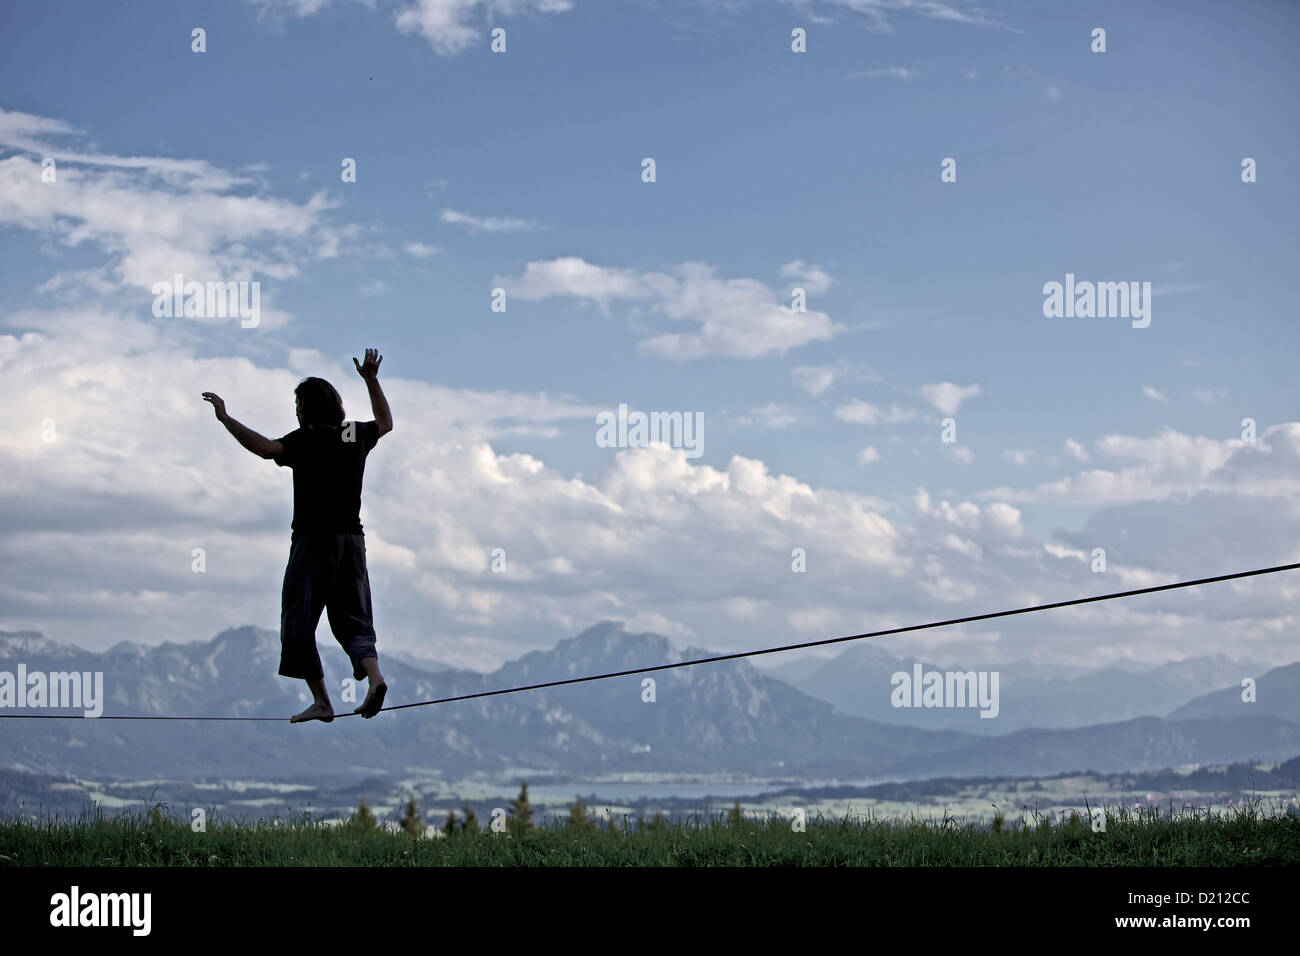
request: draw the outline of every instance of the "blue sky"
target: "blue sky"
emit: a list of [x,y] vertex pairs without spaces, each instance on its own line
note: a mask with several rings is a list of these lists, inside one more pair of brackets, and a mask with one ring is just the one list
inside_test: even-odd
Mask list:
[[[318,373],[339,383],[352,416],[371,417],[349,357],[378,345],[397,427],[370,462],[365,519],[381,630],[401,647],[479,667],[607,617],[725,650],[918,620],[1295,560],[1294,292],[1297,128],[1296,8],[1288,4],[925,3],[885,0],[792,3],[299,0],[285,3],[8,3],[0,13],[0,240],[7,430],[0,624],[85,641],[192,639],[248,621],[273,627],[287,541],[289,476],[242,453],[196,397],[218,390],[236,418],[274,438],[294,427],[292,383]],[[1191,651],[1293,660],[1279,580],[1187,604],[1054,622],[1051,641],[1021,626],[928,640],[935,655],[1168,657]],[[262,326],[152,317],[150,285],[188,263],[203,278],[259,280],[266,312]],[[593,414],[616,406],[704,413],[704,455],[597,447]],[[1118,318],[1045,319],[1042,286],[1069,273],[1082,280],[1150,282],[1155,292],[1148,329]],[[485,571],[484,554],[497,545],[518,556],[514,578]],[[214,567],[197,583],[187,555],[204,540]],[[41,157],[56,157],[60,181],[37,193]],[[111,569],[85,555],[126,547],[135,555]],[[810,549],[808,577],[790,574],[791,547]],[[787,312],[793,285],[808,288],[808,314]],[[38,435],[46,417],[67,423],[53,447]],[[1105,577],[1078,555],[1108,547]],[[957,419],[957,445],[939,441],[941,418]],[[507,53],[487,50],[493,26],[507,30]],[[340,182],[341,158],[357,159],[357,182]],[[1244,417],[1259,423],[1255,446],[1240,443]],[[1092,28],[1107,30],[1107,53],[1089,51]],[[1258,161],[1258,182],[1241,182],[1242,157]],[[944,157],[957,159],[957,182],[939,182]],[[194,26],[207,30],[207,53],[190,52]],[[507,312],[489,310],[495,286],[508,290]],[[807,29],[807,53],[790,51],[793,28]],[[1239,646],[1204,619],[1232,621]],[[657,182],[640,181],[645,156],[656,159]]]

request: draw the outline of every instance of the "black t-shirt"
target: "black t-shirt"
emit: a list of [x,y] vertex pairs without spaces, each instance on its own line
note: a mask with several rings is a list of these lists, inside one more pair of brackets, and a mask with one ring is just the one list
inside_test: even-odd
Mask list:
[[285,450],[273,459],[280,466],[293,468],[294,500],[293,533],[363,533],[359,517],[361,490],[366,457],[380,437],[376,421],[363,422],[346,422],[340,427],[317,426],[297,429],[279,439]]

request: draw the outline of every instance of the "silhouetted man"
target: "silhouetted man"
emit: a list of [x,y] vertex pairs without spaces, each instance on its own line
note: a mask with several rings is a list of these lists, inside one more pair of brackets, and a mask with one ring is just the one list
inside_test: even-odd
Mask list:
[[358,516],[365,459],[380,437],[393,429],[391,413],[376,376],[382,359],[376,349],[366,349],[364,363],[353,362],[369,390],[374,420],[367,422],[345,421],[343,403],[335,388],[322,378],[306,377],[295,389],[297,417],[301,427],[276,440],[268,439],[228,416],[223,399],[208,391],[201,396],[215,407],[216,417],[249,452],[293,469],[294,503],[290,554],[282,592],[280,676],[305,679],[314,697],[313,705],[290,719],[294,722],[334,719],[314,634],[322,611],[326,609],[331,629],[352,663],[354,680],[369,679],[367,697],[355,711],[369,719],[381,710],[387,687],[378,665],[363,530]]

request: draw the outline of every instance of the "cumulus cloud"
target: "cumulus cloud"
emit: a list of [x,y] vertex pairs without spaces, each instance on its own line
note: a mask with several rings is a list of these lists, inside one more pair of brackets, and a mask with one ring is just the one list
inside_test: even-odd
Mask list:
[[1270,427],[1255,443],[1188,435],[1168,428],[1154,437],[1107,435],[1093,444],[1098,456],[1138,462],[1130,467],[1092,469],[1026,489],[998,488],[986,493],[1008,501],[1083,504],[1103,504],[1165,499],[1205,491],[1233,491],[1254,495],[1294,494],[1300,491],[1300,471],[1288,471],[1294,461],[1300,464],[1300,426],[1286,424]]
[[1164,401],[1167,397],[1165,393],[1150,386],[1142,386],[1141,391],[1142,395],[1150,400],[1159,401]]
[[[0,397],[28,427],[0,432],[5,538],[0,550],[7,621],[41,619],[65,636],[94,620],[105,639],[132,634],[151,639],[207,636],[201,625],[272,620],[287,540],[289,474],[244,452],[215,421],[197,393],[205,388],[223,395],[233,416],[274,438],[292,428],[292,387],[304,372],[335,381],[352,416],[366,417],[364,390],[344,363],[306,349],[294,353],[295,370],[259,367],[241,358],[200,358],[140,320],[89,311],[65,314],[27,312],[10,318],[28,333],[0,336]],[[522,636],[539,623],[559,634],[612,615],[659,614],[658,620],[691,621],[697,610],[685,581],[713,577],[707,591],[772,607],[769,587],[741,585],[763,561],[753,548],[778,557],[798,542],[825,557],[886,573],[899,564],[896,529],[870,497],[818,489],[738,455],[720,470],[691,463],[681,450],[659,447],[614,452],[598,479],[563,476],[533,454],[495,451],[495,438],[518,422],[565,423],[590,430],[595,408],[559,396],[452,389],[391,377],[385,383],[398,427],[372,454],[362,515],[388,630],[413,639],[435,621],[451,633],[517,629]],[[658,568],[683,546],[717,569],[708,574],[693,561],[666,581]],[[509,582],[489,572],[491,548],[506,548]],[[206,549],[208,573],[200,578],[189,570],[193,546]],[[55,442],[42,442],[41,423],[51,417],[58,428]],[[51,608],[47,596],[67,588],[68,599]],[[153,595],[141,604],[139,590],[145,582]],[[151,387],[137,387],[146,368]],[[79,574],[94,586],[74,587]]]
[[[369,459],[363,511],[376,605],[387,644],[481,667],[612,616],[732,649],[782,641],[793,631],[830,635],[862,631],[865,622],[931,620],[940,606],[979,610],[1041,602],[1097,589],[1079,539],[1041,540],[1025,528],[1021,502],[999,493],[975,501],[933,497],[922,488],[906,503],[816,485],[741,454],[709,467],[668,446],[612,450],[590,478],[563,473],[536,451],[502,451],[499,439],[519,428],[592,431],[596,407],[568,395],[456,389],[391,375],[384,380],[397,425]],[[205,638],[224,626],[252,622],[274,626],[288,539],[290,474],[244,452],[221,428],[197,393],[208,388],[224,396],[232,415],[273,438],[293,427],[292,387],[304,373],[335,381],[352,416],[366,417],[366,394],[347,357],[295,349],[286,368],[200,352],[168,326],[94,308],[18,312],[0,337],[0,399],[15,427],[0,431],[0,629],[34,628],[102,647],[125,636],[148,641]],[[1300,518],[1295,502],[1300,464],[1300,424],[1272,426],[1252,448],[1175,436],[1106,436],[1097,447],[1102,457],[1131,461],[1168,487],[1171,472],[1192,488],[1206,474],[1227,504],[1198,519],[1212,550],[1220,539],[1264,561],[1294,546]],[[1191,609],[1171,598],[1128,607],[1062,612],[1051,620],[1052,652],[1096,662],[1099,651],[1139,640],[1154,655],[1213,651],[1215,632],[1188,626],[1195,617],[1223,617],[1262,653],[1282,643],[1291,612],[1281,601],[1250,601],[1260,587],[1208,594]],[[1125,527],[1142,531],[1143,550],[1111,546],[1115,573],[1166,579],[1195,551],[1178,527],[1203,506],[1170,496],[1155,513],[1121,500],[1086,533],[1121,543]],[[909,638],[909,653],[1021,656],[1044,640],[1041,623]],[[508,555],[505,575],[489,570],[493,547]],[[790,573],[794,548],[807,553],[807,573]],[[191,572],[194,547],[206,550],[207,573]],[[45,420],[54,422],[55,440],[42,438]],[[1272,495],[1269,513],[1251,489]]]
[[923,398],[944,415],[955,415],[963,403],[968,399],[979,396],[982,391],[979,385],[960,386],[950,382],[921,385],[920,393]]
[[527,300],[538,300],[557,296],[570,297],[593,302],[605,310],[614,300],[647,298],[652,293],[634,270],[605,267],[590,263],[579,257],[570,256],[544,261],[528,262],[522,275],[516,278],[495,277],[492,284],[505,286],[510,296]]

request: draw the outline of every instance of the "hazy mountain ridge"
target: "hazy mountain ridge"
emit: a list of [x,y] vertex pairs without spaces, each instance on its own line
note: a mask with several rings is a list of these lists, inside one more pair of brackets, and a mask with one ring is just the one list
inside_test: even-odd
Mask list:
[[[1024,729],[1066,729],[1129,720],[1143,716],[1168,716],[1194,698],[1238,682],[1244,676],[1258,676],[1268,669],[1251,662],[1235,661],[1223,655],[1190,659],[1141,668],[1113,665],[1090,671],[1064,672],[1070,676],[1041,676],[1043,668],[1026,661],[992,667],[938,665],[913,657],[896,657],[882,646],[869,644],[852,647],[823,664],[807,677],[790,681],[804,692],[833,704],[841,712],[887,723],[931,729],[951,729],[986,735],[1001,735]],[[980,718],[977,709],[930,708],[894,708],[891,703],[892,675],[900,670],[910,674],[918,662],[925,671],[995,670],[999,673],[1000,711],[996,719]],[[1284,719],[1300,720],[1300,713]]]
[[[293,779],[436,771],[451,774],[522,767],[577,773],[617,771],[735,771],[754,775],[856,778],[967,773],[1049,773],[1072,769],[1133,770],[1213,761],[1285,759],[1300,751],[1300,723],[1260,711],[1175,723],[1152,717],[1067,730],[1029,729],[993,739],[942,729],[902,727],[843,713],[741,659],[399,711],[368,721],[352,718],[321,724],[161,721],[10,721],[0,742],[0,765],[46,773],[70,773],[121,779],[166,775],[174,777]],[[209,641],[148,647],[124,641],[99,654],[28,634],[0,636],[0,669],[12,668],[19,658],[32,670],[101,670],[105,672],[105,713],[287,717],[305,704],[303,683],[275,677],[280,645],[275,632],[246,626],[224,631]],[[458,670],[427,672],[393,655],[384,659],[393,703],[475,694],[516,686],[679,662],[713,654],[702,648],[677,649],[661,634],[630,634],[618,623],[606,620],[548,649],[529,652],[489,674]],[[338,691],[347,661],[327,633],[319,643],[337,713],[349,711]],[[655,702],[643,701],[645,678],[654,679]],[[879,665],[891,660],[875,647],[869,651]]]
[[1256,675],[1256,699],[1252,702],[1242,701],[1243,688],[1239,684],[1211,692],[1186,703],[1170,714],[1170,718],[1180,720],[1204,718],[1231,718],[1245,714],[1268,715],[1292,722],[1300,722],[1300,662]]

